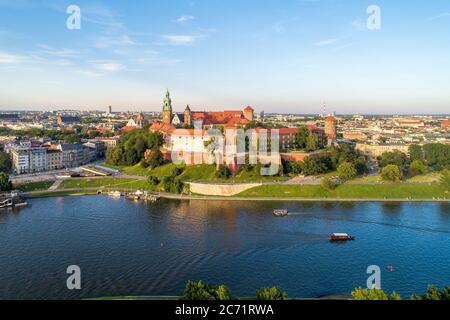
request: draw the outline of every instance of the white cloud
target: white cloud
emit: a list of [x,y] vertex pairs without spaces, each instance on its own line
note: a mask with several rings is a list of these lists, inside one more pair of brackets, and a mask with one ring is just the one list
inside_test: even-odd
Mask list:
[[195,19],[195,17],[190,15],[185,15],[181,16],[174,21],[180,23],[185,23],[187,22]]
[[19,64],[27,60],[26,57],[18,55],[2,52],[0,52],[0,65],[3,64]]
[[49,55],[58,57],[63,58],[69,58],[78,57],[79,55],[80,54],[76,51],[71,49],[61,48],[63,49],[55,49],[48,45],[44,44],[39,44],[41,45],[37,45],[43,50],[43,53],[45,53]]
[[127,35],[121,35],[123,36],[115,37],[101,37],[97,39],[95,43],[95,47],[100,48],[104,48],[120,46],[135,46],[140,44],[136,41],[132,39]]
[[162,36],[162,38],[172,45],[185,45],[193,43],[196,39],[196,37],[195,36],[187,35],[166,35]]
[[437,20],[442,18],[446,18],[450,17],[450,12],[444,12],[440,14],[429,18],[428,20],[430,21]]
[[76,73],[87,76],[92,77],[99,77],[104,76],[104,74],[92,71],[86,70],[75,70]]
[[101,71],[111,73],[120,71],[124,69],[124,67],[123,65],[119,63],[107,62],[98,62],[100,63],[95,63],[96,70],[97,69]]
[[336,43],[341,39],[339,38],[329,38],[331,39],[327,39],[319,41],[314,44],[316,46],[322,47],[324,46],[328,46]]

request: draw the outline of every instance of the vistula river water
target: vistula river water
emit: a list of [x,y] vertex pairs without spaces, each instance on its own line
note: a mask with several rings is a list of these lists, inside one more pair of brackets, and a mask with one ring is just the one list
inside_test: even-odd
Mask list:
[[[16,211],[0,210],[0,299],[72,299],[129,295],[138,296],[181,295],[187,280],[203,280],[209,283],[228,285],[235,296],[252,296],[259,287],[280,286],[292,297],[317,297],[335,294],[349,294],[355,287],[366,286],[368,265],[379,265],[382,271],[382,288],[388,291],[397,291],[405,297],[425,291],[428,284],[450,285],[450,204],[426,203],[340,203],[250,202],[163,200],[152,204],[112,199],[100,196],[53,198],[31,200],[31,207]],[[77,265],[81,268],[82,290],[70,291],[66,286],[68,265]],[[338,244],[330,243],[327,238],[332,232],[344,232],[355,236],[357,241]],[[271,211],[277,208],[288,208],[293,214],[286,218],[274,218]],[[394,267],[393,273],[385,269],[389,264]]]

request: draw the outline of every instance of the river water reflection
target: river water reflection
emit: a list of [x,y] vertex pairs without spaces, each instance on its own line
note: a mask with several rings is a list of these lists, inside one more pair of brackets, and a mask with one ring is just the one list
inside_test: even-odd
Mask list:
[[[347,294],[356,287],[366,285],[366,270],[369,265],[379,265],[382,269],[382,285],[385,290],[394,290],[406,297],[415,292],[423,292],[430,283],[442,286],[450,284],[450,206],[446,204],[424,203],[341,203],[248,202],[163,200],[154,204],[138,203],[97,196],[82,197],[52,198],[31,200],[32,207],[16,211],[0,211],[0,299],[68,299],[107,296],[132,295],[181,295],[186,281],[199,279],[216,284],[226,283],[237,296],[251,296],[260,287],[277,285],[287,291],[291,297],[315,297],[333,294]],[[70,265],[80,265],[82,272],[82,291],[70,291],[66,289],[66,268]],[[328,233],[345,232],[356,236],[356,241],[343,244],[332,244],[327,241]],[[276,208],[288,208],[292,214],[287,218],[274,218],[271,211]],[[386,265],[394,265],[395,272],[387,272]]]

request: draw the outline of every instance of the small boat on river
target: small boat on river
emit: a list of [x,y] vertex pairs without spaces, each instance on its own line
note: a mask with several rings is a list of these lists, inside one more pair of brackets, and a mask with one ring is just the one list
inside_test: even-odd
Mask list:
[[276,217],[287,217],[289,215],[289,211],[286,209],[278,209],[273,211],[273,215]]
[[349,235],[345,233],[332,233],[329,238],[331,242],[340,242],[351,241],[355,240],[355,237]]

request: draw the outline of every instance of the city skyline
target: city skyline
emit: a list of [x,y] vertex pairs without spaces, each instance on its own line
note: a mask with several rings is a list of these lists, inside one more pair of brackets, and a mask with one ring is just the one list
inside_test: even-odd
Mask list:
[[[170,1],[162,3],[156,1],[140,2],[129,8],[119,1],[99,2],[78,1],[74,3],[65,1],[0,1],[0,110],[103,109],[112,104],[114,111],[160,111],[163,94],[168,86],[173,96],[174,109],[181,111],[188,104],[200,109],[213,110],[253,106],[257,112],[264,110],[269,113],[320,114],[323,110],[323,101],[327,102],[327,111],[342,114],[447,114],[450,102],[448,87],[450,76],[449,42],[450,4],[444,0],[427,4],[356,1],[349,2],[325,0],[269,1],[263,3],[252,1]],[[77,4],[81,10],[81,30],[69,30],[66,26],[67,6]],[[374,3],[381,9],[381,30],[367,30],[367,8]]]

